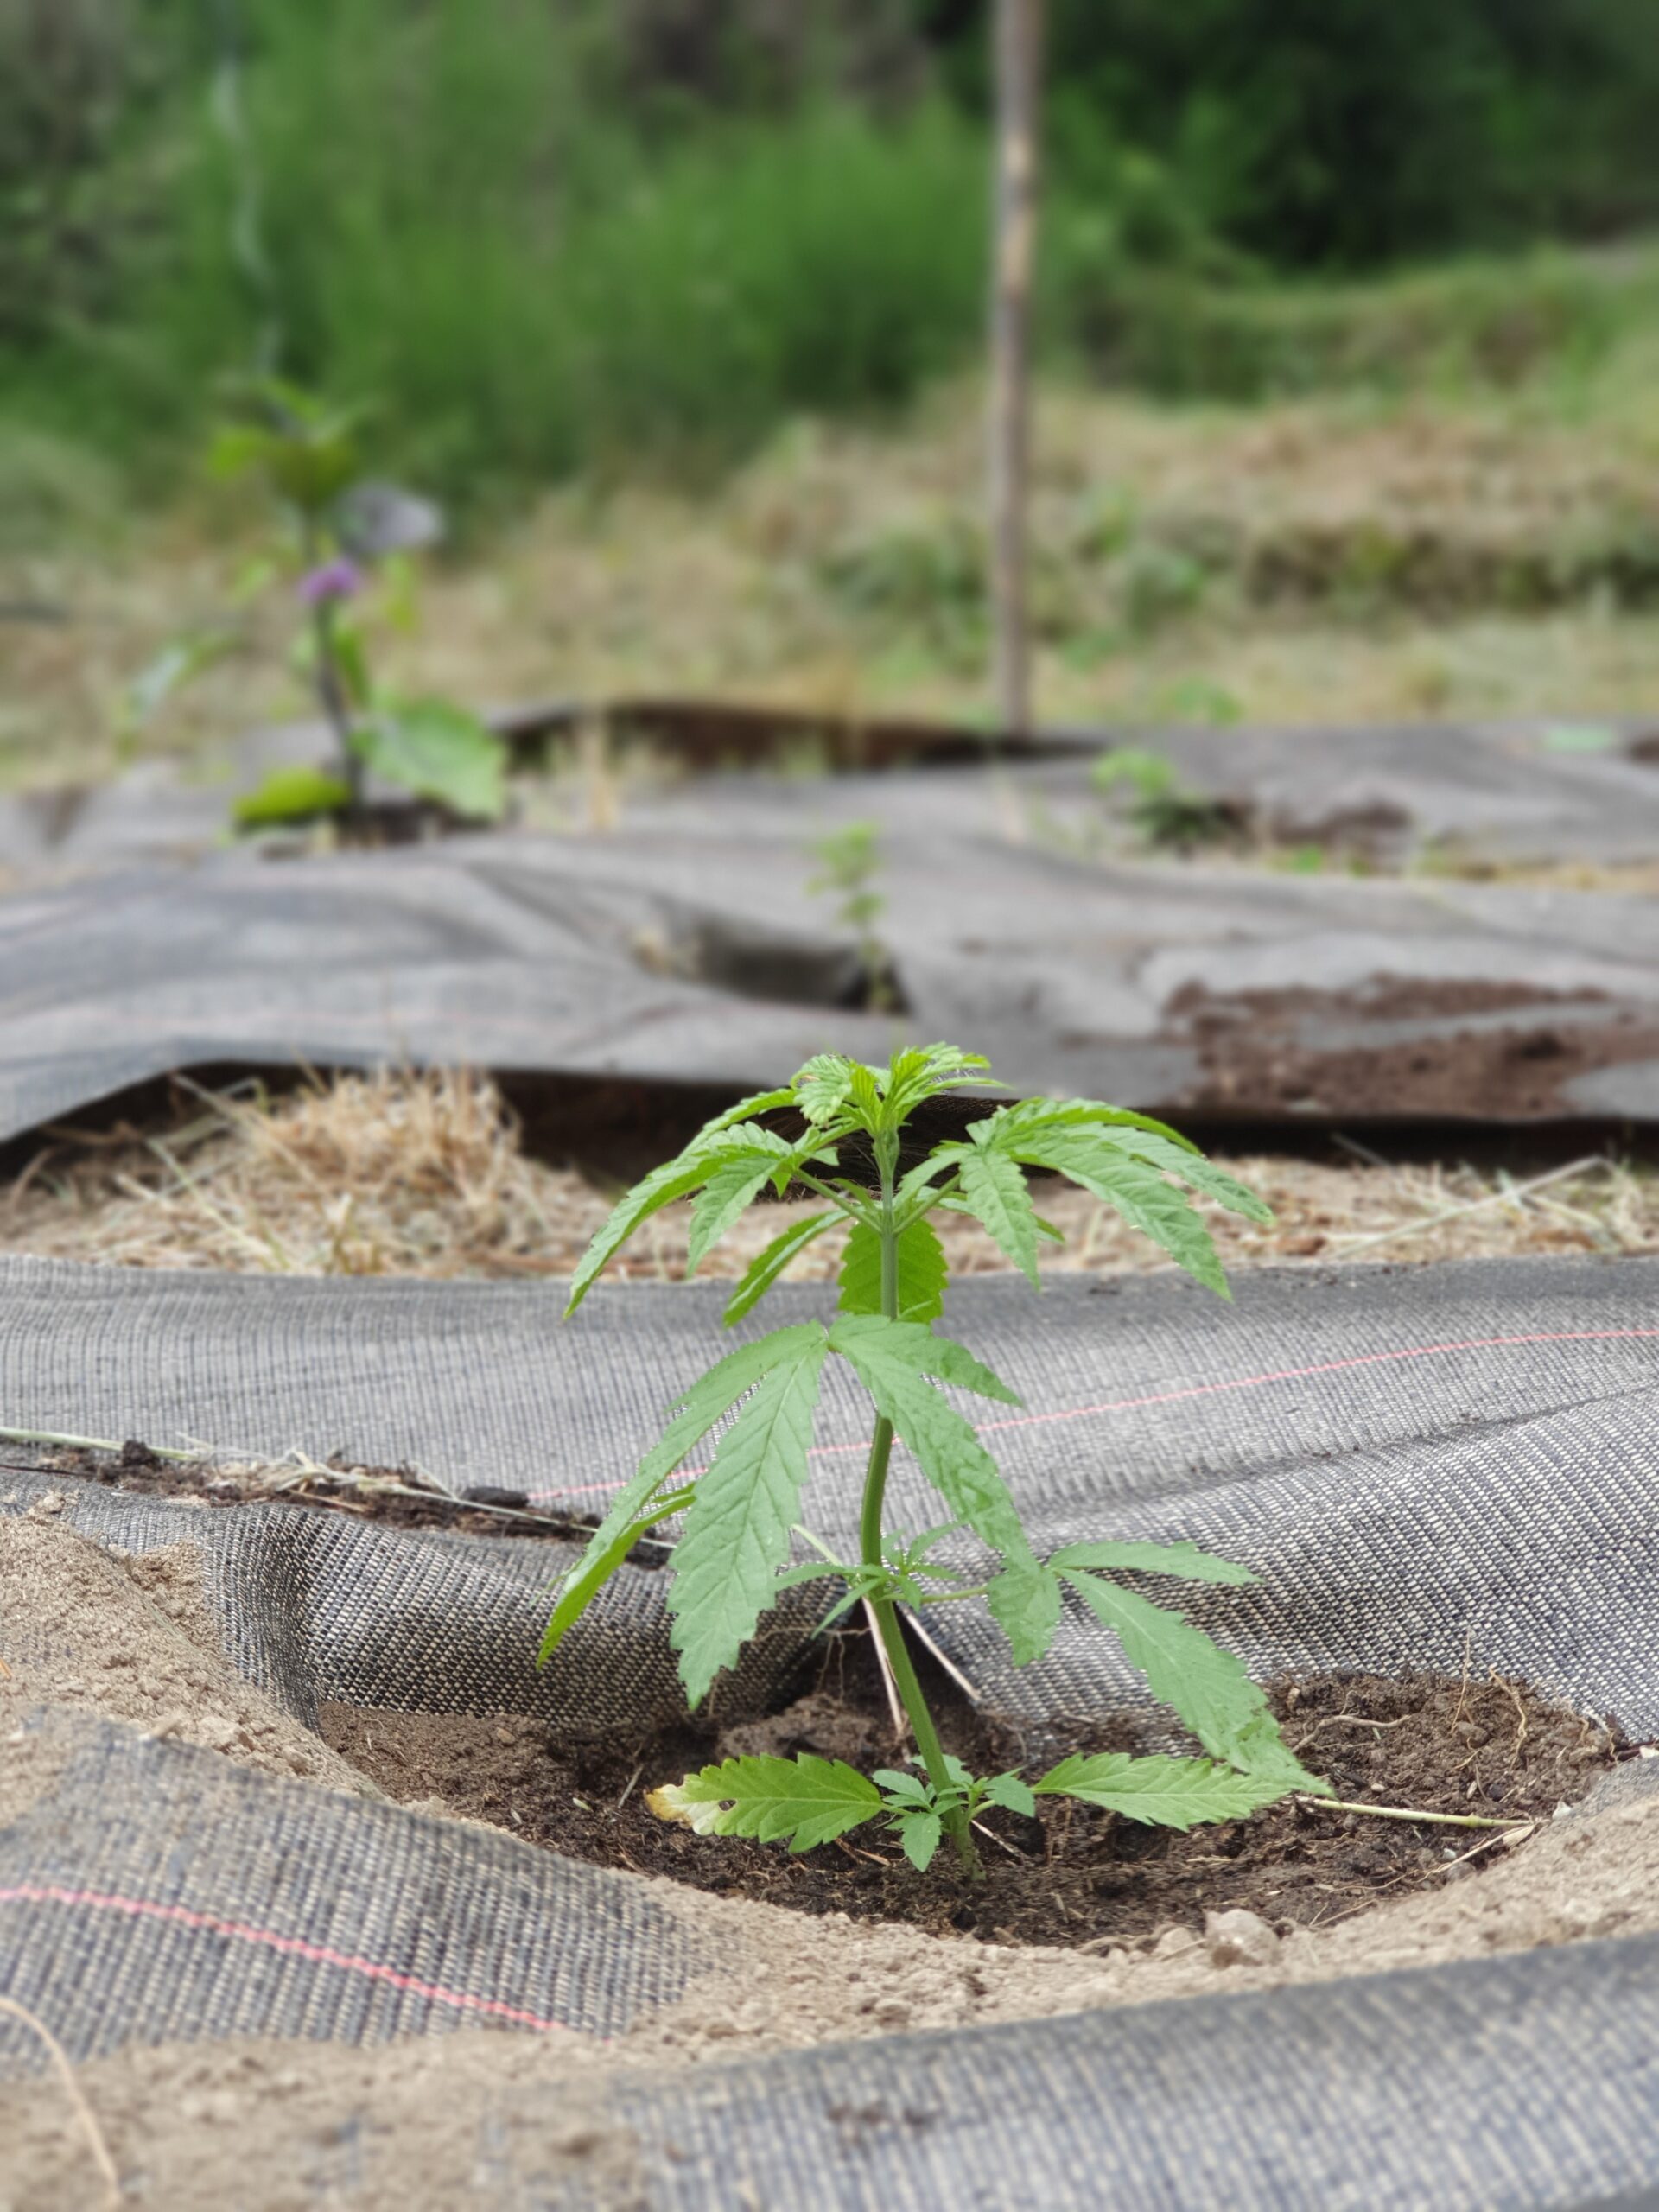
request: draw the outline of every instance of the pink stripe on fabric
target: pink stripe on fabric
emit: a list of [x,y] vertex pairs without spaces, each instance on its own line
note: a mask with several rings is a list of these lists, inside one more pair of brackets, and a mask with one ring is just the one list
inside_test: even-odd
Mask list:
[[97,1891],[44,1885],[23,1885],[0,1889],[0,1903],[41,1903],[124,1913],[133,1917],[155,1919],[223,1936],[356,1974],[458,2010],[483,2014],[543,2031],[582,2032],[563,2023],[503,2002],[445,1988],[365,1958],[181,1906]]
[[[981,1434],[1108,1414],[1395,1362],[1484,1350],[1558,1343],[1659,1338],[1659,1327],[1530,1332],[1405,1347],[1307,1365],[1182,1387],[1179,1389],[1071,1408],[1020,1415],[974,1425]],[[626,1486],[620,1482],[530,1492],[537,1499],[608,1494]],[[855,1442],[813,1447],[809,1457],[836,1456],[868,1451],[868,1438]],[[689,1479],[706,1471],[698,1468],[684,1471]]]

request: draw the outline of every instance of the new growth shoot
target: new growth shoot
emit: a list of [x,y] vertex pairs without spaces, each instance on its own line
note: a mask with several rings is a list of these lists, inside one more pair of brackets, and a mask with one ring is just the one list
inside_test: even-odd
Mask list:
[[[1035,1099],[995,1106],[906,1168],[902,1164],[906,1124],[928,1099],[989,1084],[984,1058],[942,1045],[898,1052],[885,1068],[819,1054],[784,1086],[735,1105],[626,1195],[594,1239],[573,1281],[569,1314],[628,1236],[663,1205],[693,1195],[690,1272],[763,1193],[805,1187],[822,1209],[786,1228],[749,1264],[724,1310],[728,1326],[745,1319],[805,1248],[824,1236],[842,1239],[837,1318],[795,1323],[740,1345],[680,1395],[664,1430],[561,1584],[540,1653],[546,1661],[647,1529],[681,1516],[667,1603],[682,1680],[695,1708],[783,1592],[803,1583],[840,1585],[832,1614],[867,1603],[916,1743],[919,1770],[861,1774],[839,1760],[748,1757],[710,1765],[652,1794],[653,1808],[702,1833],[785,1840],[798,1852],[882,1819],[922,1870],[947,1836],[965,1869],[976,1867],[970,1823],[986,1804],[1030,1815],[1041,1795],[1060,1795],[1171,1827],[1236,1818],[1293,1791],[1325,1790],[1294,1758],[1243,1666],[1176,1612],[1155,1604],[1122,1574],[1222,1585],[1252,1582],[1250,1571],[1184,1542],[1086,1541],[1039,1557],[993,1458],[948,1391],[1016,1406],[1016,1394],[965,1347],[938,1332],[947,1269],[932,1217],[949,1211],[976,1218],[1036,1289],[1039,1244],[1060,1234],[1034,1212],[1026,1171],[1062,1175],[1116,1210],[1207,1287],[1226,1297],[1227,1285],[1194,1195],[1261,1222],[1272,1217],[1263,1203],[1164,1123],[1093,1101]],[[1077,1755],[1036,1777],[973,1776],[944,1746],[906,1644],[899,1609],[982,1601],[1022,1665],[1048,1651],[1068,1600],[1118,1638],[1127,1658],[1202,1746],[1204,1757]],[[821,1379],[830,1360],[843,1361],[870,1398],[874,1416],[850,1558],[803,1530],[810,1560],[795,1554]],[[908,1452],[943,1503],[944,1519],[913,1535],[887,1525],[887,1483],[896,1444]],[[708,1464],[684,1473],[685,1461],[718,1426]]]

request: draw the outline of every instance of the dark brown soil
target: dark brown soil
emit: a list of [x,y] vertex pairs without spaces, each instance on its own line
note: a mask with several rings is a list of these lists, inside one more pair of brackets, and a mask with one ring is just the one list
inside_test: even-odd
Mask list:
[[[1484,1869],[1507,1848],[1498,1833],[1400,1821],[1287,1803],[1241,1821],[1178,1835],[1061,1801],[1046,1801],[1037,1821],[991,1811],[980,1840],[985,1878],[964,1881],[945,1852],[918,1878],[879,1825],[802,1855],[735,1839],[704,1839],[657,1820],[644,1802],[649,1790],[715,1757],[808,1750],[868,1768],[893,1762],[893,1746],[860,1637],[835,1638],[819,1687],[775,1717],[716,1731],[693,1727],[651,1741],[556,1742],[544,1724],[527,1718],[396,1713],[337,1705],[321,1709],[324,1738],[397,1800],[433,1800],[569,1855],[817,1915],[830,1912],[968,1933],[986,1941],[1100,1948],[1139,1943],[1172,1925],[1199,1926],[1205,1911],[1243,1905],[1280,1927],[1325,1925],[1372,1904]],[[1336,1675],[1278,1688],[1274,1700],[1292,1745],[1344,1799],[1528,1821],[1580,1797],[1618,1755],[1614,1735],[1510,1682]],[[939,1695],[947,1738],[978,1771],[1045,1764],[1065,1751],[1124,1748],[1124,1731],[1077,1726],[1039,1738],[986,1721]]]
[[[1659,1027],[1649,1013],[1630,1007],[1610,1014],[1594,993],[1565,994],[1525,985],[1379,976],[1359,992],[1342,994],[1305,989],[1245,992],[1221,998],[1191,985],[1171,1000],[1168,1013],[1197,1047],[1204,1075],[1176,1104],[1180,1110],[1274,1113],[1290,1110],[1363,1116],[1394,1114],[1529,1120],[1572,1114],[1564,1087],[1580,1075],[1630,1061],[1659,1058]],[[1496,1014],[1513,1018],[1463,1029],[1434,1028],[1417,1036],[1321,1045],[1320,1030],[1386,1023],[1433,1022]]]
[[[335,1459],[315,1470],[288,1472],[261,1468],[242,1472],[210,1463],[170,1460],[134,1439],[115,1453],[80,1449],[60,1449],[37,1461],[0,1460],[0,1470],[72,1475],[128,1492],[197,1500],[221,1509],[260,1503],[339,1513],[401,1529],[440,1528],[472,1535],[527,1537],[564,1541],[584,1539],[599,1521],[595,1514],[552,1514],[534,1510],[524,1491],[494,1485],[475,1485],[454,1496],[436,1488],[417,1471],[408,1467],[370,1468]],[[627,1554],[632,1561],[649,1567],[661,1564],[671,1548],[646,1535]]]

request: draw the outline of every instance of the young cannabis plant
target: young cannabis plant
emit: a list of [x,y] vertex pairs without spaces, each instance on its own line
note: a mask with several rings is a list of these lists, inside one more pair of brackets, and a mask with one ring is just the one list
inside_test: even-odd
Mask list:
[[880,833],[876,823],[857,821],[813,842],[807,849],[819,868],[806,887],[809,895],[836,895],[840,900],[836,917],[841,925],[855,932],[868,987],[869,1011],[894,1011],[895,997],[891,958],[877,928],[888,902],[876,887]]
[[[1124,1571],[1212,1583],[1249,1583],[1249,1571],[1183,1543],[1083,1542],[1039,1560],[990,1453],[938,1384],[1011,1405],[1016,1395],[964,1347],[939,1334],[946,1262],[930,1217],[941,1210],[974,1216],[1036,1288],[1039,1244],[1060,1235],[1033,1211],[1025,1170],[1059,1173],[1114,1207],[1202,1283],[1225,1297],[1228,1286],[1192,1192],[1257,1221],[1272,1217],[1262,1202],[1165,1124],[1092,1101],[1036,1099],[996,1107],[900,1173],[901,1133],[916,1109],[940,1092],[988,1084],[985,1059],[944,1045],[898,1052],[885,1069],[819,1054],[784,1088],[747,1098],[705,1126],[683,1152],[629,1192],[594,1239],[572,1283],[569,1315],[625,1240],[662,1205],[693,1194],[690,1272],[763,1191],[805,1185],[824,1208],[785,1230],[750,1263],[724,1311],[728,1326],[747,1316],[804,1248],[823,1235],[843,1236],[837,1319],[795,1323],[740,1346],[680,1395],[665,1429],[562,1583],[540,1655],[548,1657],[643,1534],[668,1515],[683,1515],[667,1600],[681,1677],[695,1708],[785,1589],[838,1579],[845,1606],[867,1603],[918,1751],[920,1772],[859,1773],[845,1763],[811,1757],[730,1758],[652,1794],[653,1808],[701,1832],[786,1840],[798,1852],[882,1818],[922,1868],[945,1834],[972,1867],[971,1821],[986,1803],[1029,1814],[1039,1795],[1064,1795],[1144,1821],[1178,1827],[1238,1817],[1294,1789],[1325,1788],[1296,1762],[1243,1666],[1180,1617],[1113,1578]],[[1202,1745],[1206,1757],[1073,1756],[1029,1783],[1013,1773],[977,1779],[945,1753],[906,1643],[899,1610],[982,1597],[1020,1664],[1041,1657],[1058,1627],[1065,1588],[1117,1637],[1128,1660]],[[804,1530],[815,1560],[791,1565],[821,1377],[830,1359],[845,1360],[874,1402],[875,1418],[864,1480],[856,1560],[842,1560]],[[944,1502],[949,1520],[910,1539],[885,1526],[885,1491],[894,1439],[901,1440]],[[967,1531],[994,1563],[977,1575],[932,1562],[939,1545]],[[705,1465],[676,1478],[690,1453],[733,1411]]]

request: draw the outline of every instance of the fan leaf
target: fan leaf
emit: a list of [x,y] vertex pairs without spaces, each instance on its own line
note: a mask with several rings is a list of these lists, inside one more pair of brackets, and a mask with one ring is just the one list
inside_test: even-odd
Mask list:
[[673,1622],[671,1636],[690,1706],[695,1709],[721,1669],[734,1663],[775,1593],[775,1576],[788,1560],[791,1529],[805,1476],[818,1388],[829,1344],[820,1331],[806,1331],[787,1355],[771,1367],[720,1440],[712,1463],[699,1478],[673,1558],[674,1575],[667,1602]]
[[1033,1786],[1035,1795],[1065,1796],[1141,1822],[1185,1831],[1198,1824],[1239,1819],[1284,1796],[1294,1784],[1279,1777],[1243,1773],[1207,1759],[1109,1753],[1068,1758],[1046,1774]]
[[[944,1255],[937,1235],[925,1217],[919,1217],[898,1234],[896,1243],[899,1319],[906,1323],[928,1324],[942,1314],[947,1272]],[[851,1316],[881,1314],[881,1248],[880,1233],[868,1224],[855,1224],[849,1236],[841,1267],[838,1311]]]
[[701,1834],[744,1836],[767,1842],[786,1840],[794,1853],[834,1840],[883,1811],[882,1798],[877,1786],[843,1762],[803,1754],[793,1759],[761,1756],[738,1758],[700,1770],[651,1793],[646,1801],[661,1819],[683,1822]]

